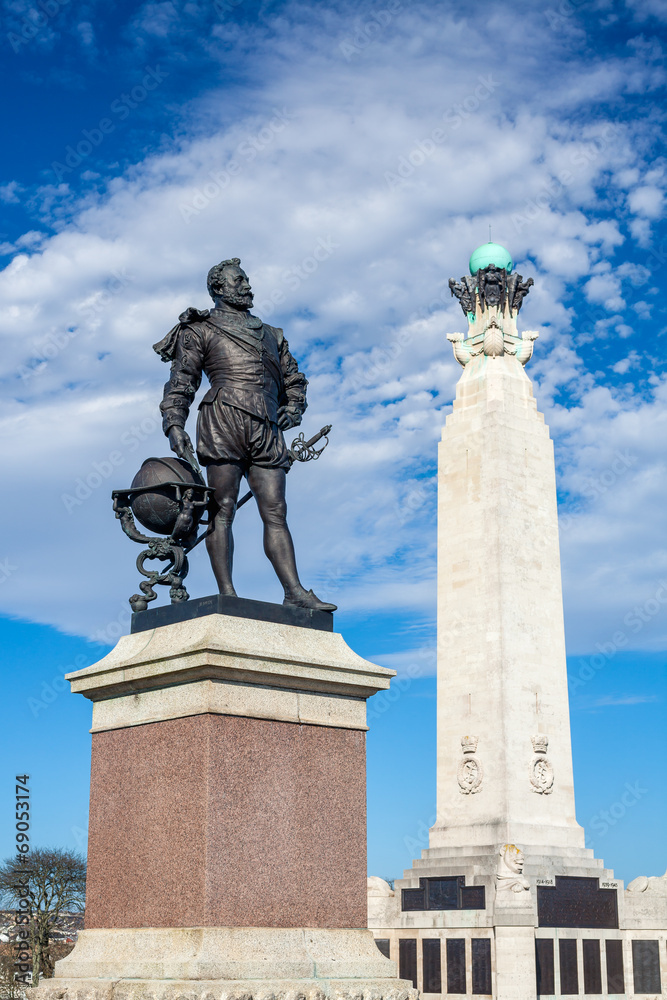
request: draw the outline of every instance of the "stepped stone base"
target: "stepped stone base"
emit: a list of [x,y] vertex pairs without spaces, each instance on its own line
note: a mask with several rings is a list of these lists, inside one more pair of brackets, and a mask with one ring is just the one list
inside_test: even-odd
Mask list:
[[[464,875],[471,879],[477,876],[494,876],[498,865],[498,854],[500,845],[470,846],[456,848],[444,847],[429,848],[422,851],[422,857],[413,861],[412,868],[405,871],[402,879],[398,881],[399,887],[406,887],[420,877],[456,875]],[[602,860],[595,858],[592,850],[587,848],[567,848],[552,846],[527,846],[518,840],[525,858],[523,874],[531,881],[555,875],[566,875],[614,879],[613,872],[605,868]]]
[[418,995],[410,982],[396,979],[396,964],[381,955],[369,930],[294,928],[139,928],[83,930],[72,953],[57,964],[55,978],[41,983],[34,995],[34,1000],[329,1000],[416,1000]]

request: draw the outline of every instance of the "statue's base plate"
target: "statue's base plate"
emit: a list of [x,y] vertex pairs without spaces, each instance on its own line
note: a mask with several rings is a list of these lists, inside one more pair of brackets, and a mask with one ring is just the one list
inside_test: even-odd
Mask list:
[[418,1000],[419,994],[409,981],[392,978],[382,979],[337,979],[209,980],[72,979],[44,979],[35,991],[31,991],[31,1000]]
[[207,597],[200,598],[153,608],[134,613],[131,622],[131,634],[193,619],[212,614],[220,614],[260,621],[265,621],[324,631],[333,631],[333,614],[329,612],[304,609],[293,606],[245,599],[218,594]]

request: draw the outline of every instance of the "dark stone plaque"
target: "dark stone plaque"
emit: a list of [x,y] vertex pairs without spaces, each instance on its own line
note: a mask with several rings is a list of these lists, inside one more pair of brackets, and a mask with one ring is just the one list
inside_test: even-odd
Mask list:
[[149,630],[160,626],[188,620],[211,614],[223,614],[247,619],[272,622],[319,630],[333,631],[333,616],[330,612],[318,611],[286,605],[244,599],[217,594],[211,596],[154,608],[134,613],[131,622],[131,633]]
[[447,970],[447,993],[466,994],[465,939],[448,938],[446,942]]
[[617,889],[600,889],[597,878],[562,876],[556,876],[556,887],[538,886],[537,891],[538,923],[543,927],[574,928],[592,928],[601,929],[618,927]]
[[485,887],[483,886],[462,886],[460,889],[460,909],[485,909]]
[[428,909],[435,910],[459,909],[459,894],[460,888],[465,882],[464,876],[454,877],[432,878],[425,879],[427,894],[426,904]]
[[638,994],[661,994],[661,987],[659,944],[658,940],[632,940],[634,992]]
[[535,942],[536,952],[536,966],[537,994],[549,996],[555,995],[555,977],[554,954],[554,944],[553,939],[541,939],[537,938]]
[[472,938],[472,995],[492,995],[491,955],[491,942],[489,938]]
[[412,981],[413,987],[417,990],[417,942],[416,938],[401,938],[399,941],[399,978]]
[[607,940],[605,943],[607,978],[607,993],[612,995],[617,994],[625,994],[625,984],[623,954],[623,945],[621,940]]
[[577,946],[577,941],[573,939],[560,939],[559,944],[560,980],[560,991],[561,995],[575,995],[579,994],[578,975]]
[[465,886],[465,876],[449,876],[440,878],[419,878],[420,887],[416,889],[402,889],[402,911],[421,910],[440,910],[485,909],[485,886]]
[[378,948],[381,952],[386,958],[390,958],[390,939],[375,939],[375,942]]
[[441,942],[439,938],[429,939],[425,938],[422,940],[423,952],[423,983],[422,992],[427,993],[442,993],[441,965]]
[[426,892],[425,888],[412,888],[402,889],[402,911],[425,910],[426,906],[425,896]]
[[588,995],[602,994],[601,956],[600,955],[600,941],[595,939],[585,939],[582,941],[583,951],[583,961],[584,993]]

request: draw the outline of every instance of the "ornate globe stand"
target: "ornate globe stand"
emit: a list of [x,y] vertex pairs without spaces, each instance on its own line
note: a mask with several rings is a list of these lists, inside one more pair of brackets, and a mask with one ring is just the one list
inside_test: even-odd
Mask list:
[[[157,486],[153,484],[133,487],[128,490],[114,490],[112,494],[114,511],[126,535],[134,541],[147,546],[138,556],[136,561],[137,569],[147,579],[140,583],[141,594],[135,594],[128,600],[134,613],[146,610],[149,602],[157,598],[156,585],[170,586],[171,604],[189,600],[189,595],[182,583],[189,571],[187,555],[205,536],[209,528],[197,538],[197,529],[205,509],[209,507],[214,491],[200,483],[168,482]],[[153,537],[143,534],[136,526],[134,517],[138,501],[154,501],[156,494],[177,512],[169,537]],[[145,563],[151,560],[167,561],[169,565],[162,569],[145,569]]]

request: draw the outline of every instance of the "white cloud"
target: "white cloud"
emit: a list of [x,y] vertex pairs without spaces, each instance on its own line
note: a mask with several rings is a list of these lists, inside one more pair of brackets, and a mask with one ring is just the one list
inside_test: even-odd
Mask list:
[[663,0],[625,0],[626,6],[633,11],[638,21],[644,22],[654,17],[662,21],[667,21],[667,10]]
[[88,20],[77,23],[76,30],[82,44],[86,48],[90,48],[94,46],[95,40],[95,33],[92,25]]
[[612,370],[618,374],[626,374],[629,370],[640,367],[641,359],[639,355],[636,351],[631,351],[626,357],[612,365]]
[[6,204],[20,204],[19,193],[23,190],[21,185],[16,181],[12,181],[5,184],[0,185],[0,201]]
[[421,646],[395,653],[380,653],[368,656],[370,661],[395,670],[399,677],[413,679],[428,676],[436,675],[436,649],[434,644],[427,646]]
[[621,284],[618,276],[609,270],[602,273],[594,274],[586,283],[584,287],[586,296],[589,301],[603,304],[608,311],[612,312],[625,308],[625,301],[621,294]]
[[[41,190],[41,213],[58,231],[35,248],[28,242],[1,274],[4,396],[0,416],[4,458],[10,481],[21,485],[5,496],[6,554],[19,568],[0,592],[3,610],[89,633],[118,622],[126,596],[136,590],[135,547],[122,536],[108,497],[111,487],[127,485],[144,457],[168,449],[157,423],[157,405],[167,370],[150,349],[187,305],[206,306],[205,275],[212,262],[238,254],[250,273],[263,317],[283,327],[310,380],[306,433],[332,422],[331,446],[318,462],[289,474],[290,515],[305,584],[362,615],[380,610],[432,619],[435,594],[435,449],[460,371],[444,335],[465,323],[446,281],[465,272],[469,251],[486,239],[490,221],[495,239],[510,246],[521,271],[537,278],[522,315],[523,326],[542,328],[530,374],[557,440],[566,486],[577,497],[627,447],[636,457],[613,489],[595,496],[574,519],[562,542],[573,647],[585,649],[650,589],[663,564],[654,544],[664,517],[658,424],[665,398],[659,381],[650,400],[597,386],[577,350],[581,321],[563,301],[567,291],[584,282],[588,299],[615,314],[622,308],[621,277],[639,282],[642,264],[611,270],[625,237],[602,189],[611,173],[625,178],[635,200],[648,171],[631,128],[584,122],[589,100],[624,92],[628,73],[644,73],[636,54],[595,65],[560,55],[560,42],[538,11],[514,21],[512,54],[498,59],[497,39],[512,9],[502,5],[480,22],[435,8],[406,9],[353,60],[339,48],[356,24],[329,8],[324,31],[314,10],[294,8],[294,17],[238,36],[230,22],[202,41],[223,60],[232,36],[254,86],[239,95],[239,112],[229,123],[230,93],[215,90],[178,114],[184,137],[172,150],[149,156],[112,182],[106,192],[78,198],[64,185]],[[248,504],[238,516],[237,578],[242,595],[279,600],[278,587],[263,556],[257,514]],[[141,7],[136,23],[145,36],[170,37],[176,30],[172,3]],[[198,549],[189,581],[192,594],[208,593],[213,586],[204,551]],[[568,409],[554,401],[565,387],[581,402]],[[560,59],[559,87],[544,67]],[[317,246],[329,248],[313,270],[309,262]],[[386,179],[408,163],[398,187]],[[483,95],[483,65],[495,66]],[[638,641],[655,641],[647,626]],[[618,572],[628,579],[619,598]],[[621,315],[611,324],[624,336]]]
[[656,702],[658,699],[656,695],[634,695],[618,696],[608,695],[598,699],[593,703],[593,707],[604,707],[629,706]]
[[633,287],[639,287],[644,284],[650,279],[651,273],[647,267],[628,261],[616,267],[616,274],[625,280],[629,281]]
[[646,185],[634,189],[628,196],[628,204],[631,211],[635,214],[646,217],[650,219],[660,219],[663,213],[664,199],[664,192],[657,187],[652,185]]
[[652,305],[643,300],[640,300],[633,304],[632,308],[636,311],[641,318],[645,319],[649,319],[651,315]]

